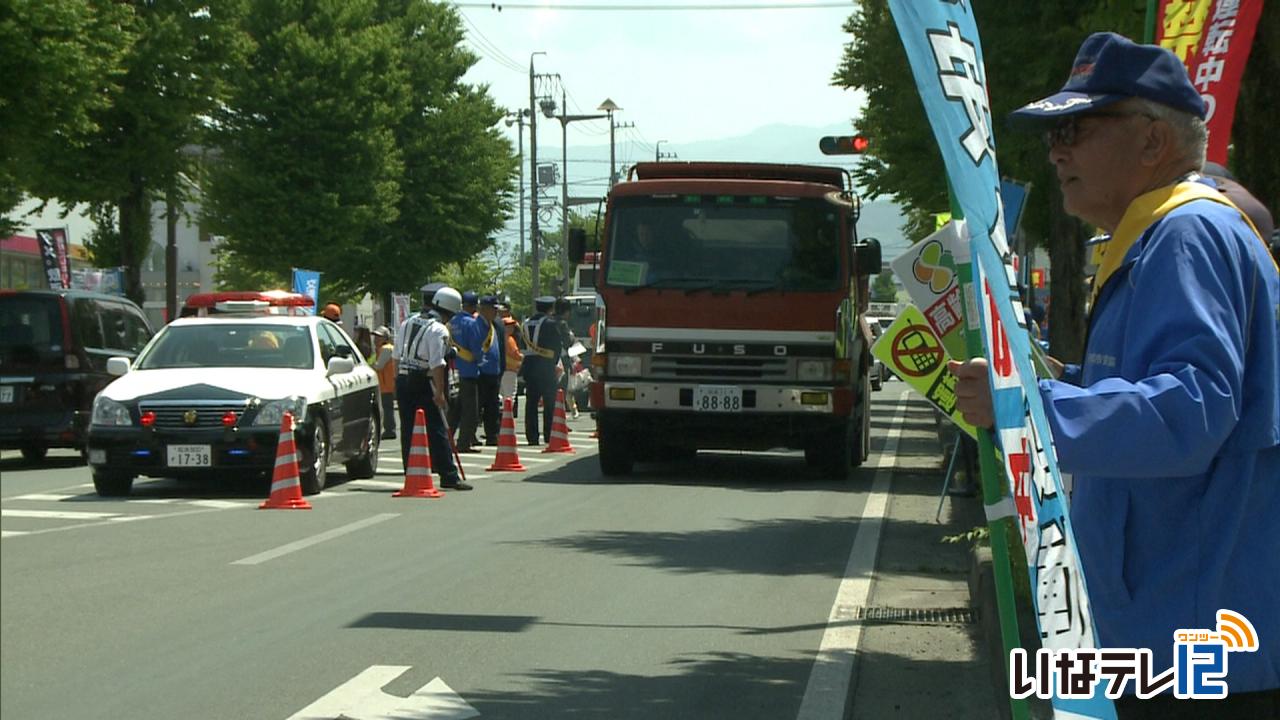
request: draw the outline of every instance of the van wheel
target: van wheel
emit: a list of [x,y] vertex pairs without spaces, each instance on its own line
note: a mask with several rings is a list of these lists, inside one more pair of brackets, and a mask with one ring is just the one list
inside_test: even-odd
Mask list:
[[26,461],[33,462],[41,461],[46,457],[48,450],[47,446],[36,443],[25,444],[20,448],[22,456]]
[[102,497],[121,497],[130,495],[134,476],[129,474],[95,469],[92,473],[93,484],[98,495]]
[[375,477],[377,468],[379,444],[381,436],[380,425],[377,415],[375,414],[370,417],[367,437],[363,445],[365,452],[358,457],[344,464],[349,479],[367,479]]
[[317,417],[313,425],[312,436],[309,442],[299,444],[300,472],[299,471],[301,489],[304,495],[315,495],[323,490],[327,482],[327,470],[330,454],[327,426],[323,418]]

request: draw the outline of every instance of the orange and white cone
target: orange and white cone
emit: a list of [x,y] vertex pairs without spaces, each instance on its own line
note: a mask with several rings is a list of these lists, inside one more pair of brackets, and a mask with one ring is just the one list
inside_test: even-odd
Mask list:
[[520,462],[517,448],[518,444],[512,402],[510,398],[504,398],[500,432],[497,445],[497,452],[493,464],[487,468],[487,471],[517,471],[522,472],[527,469]]
[[282,418],[271,488],[268,499],[260,505],[258,509],[311,509],[310,504],[302,497],[292,414],[286,412]]
[[425,414],[422,408],[416,410],[409,452],[405,469],[405,483],[401,490],[393,493],[393,497],[442,498],[444,494],[435,487],[429,454]]
[[572,453],[576,452],[569,442],[568,437],[568,430],[565,412],[564,390],[558,390],[557,398],[549,444],[542,452],[547,453]]

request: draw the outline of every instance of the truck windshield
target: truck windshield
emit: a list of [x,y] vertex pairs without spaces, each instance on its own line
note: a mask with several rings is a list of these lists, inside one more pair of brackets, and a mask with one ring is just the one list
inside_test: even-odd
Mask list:
[[612,210],[611,232],[604,276],[607,286],[638,288],[645,287],[684,288],[691,283],[716,289],[824,291],[839,289],[841,274],[840,212],[837,207],[820,199],[747,196],[686,195],[670,198],[620,199]]

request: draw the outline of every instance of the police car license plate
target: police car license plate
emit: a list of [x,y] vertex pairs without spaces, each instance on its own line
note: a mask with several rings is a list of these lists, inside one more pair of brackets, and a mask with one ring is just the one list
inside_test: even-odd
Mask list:
[[14,403],[14,386],[0,386],[0,403]]
[[211,445],[168,445],[167,450],[167,464],[171,467],[207,467],[211,465]]
[[740,387],[736,386],[708,385],[699,385],[694,388],[693,403],[695,411],[718,412],[740,412],[742,408],[742,392]]

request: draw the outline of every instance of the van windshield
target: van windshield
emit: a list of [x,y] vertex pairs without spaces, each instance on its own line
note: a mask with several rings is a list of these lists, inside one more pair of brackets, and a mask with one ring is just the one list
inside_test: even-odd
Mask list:
[[64,350],[64,337],[59,300],[55,295],[19,295],[0,296],[0,369],[6,370],[55,364],[62,367]]
[[313,344],[309,328],[304,326],[284,325],[212,323],[197,325],[172,325],[165,327],[136,363],[136,369],[215,367],[248,367],[310,369],[314,367]]
[[829,291],[839,289],[842,269],[841,216],[838,207],[819,198],[784,198],[757,196],[684,195],[676,197],[621,199],[612,210],[611,231],[605,274],[607,286],[766,290]]

